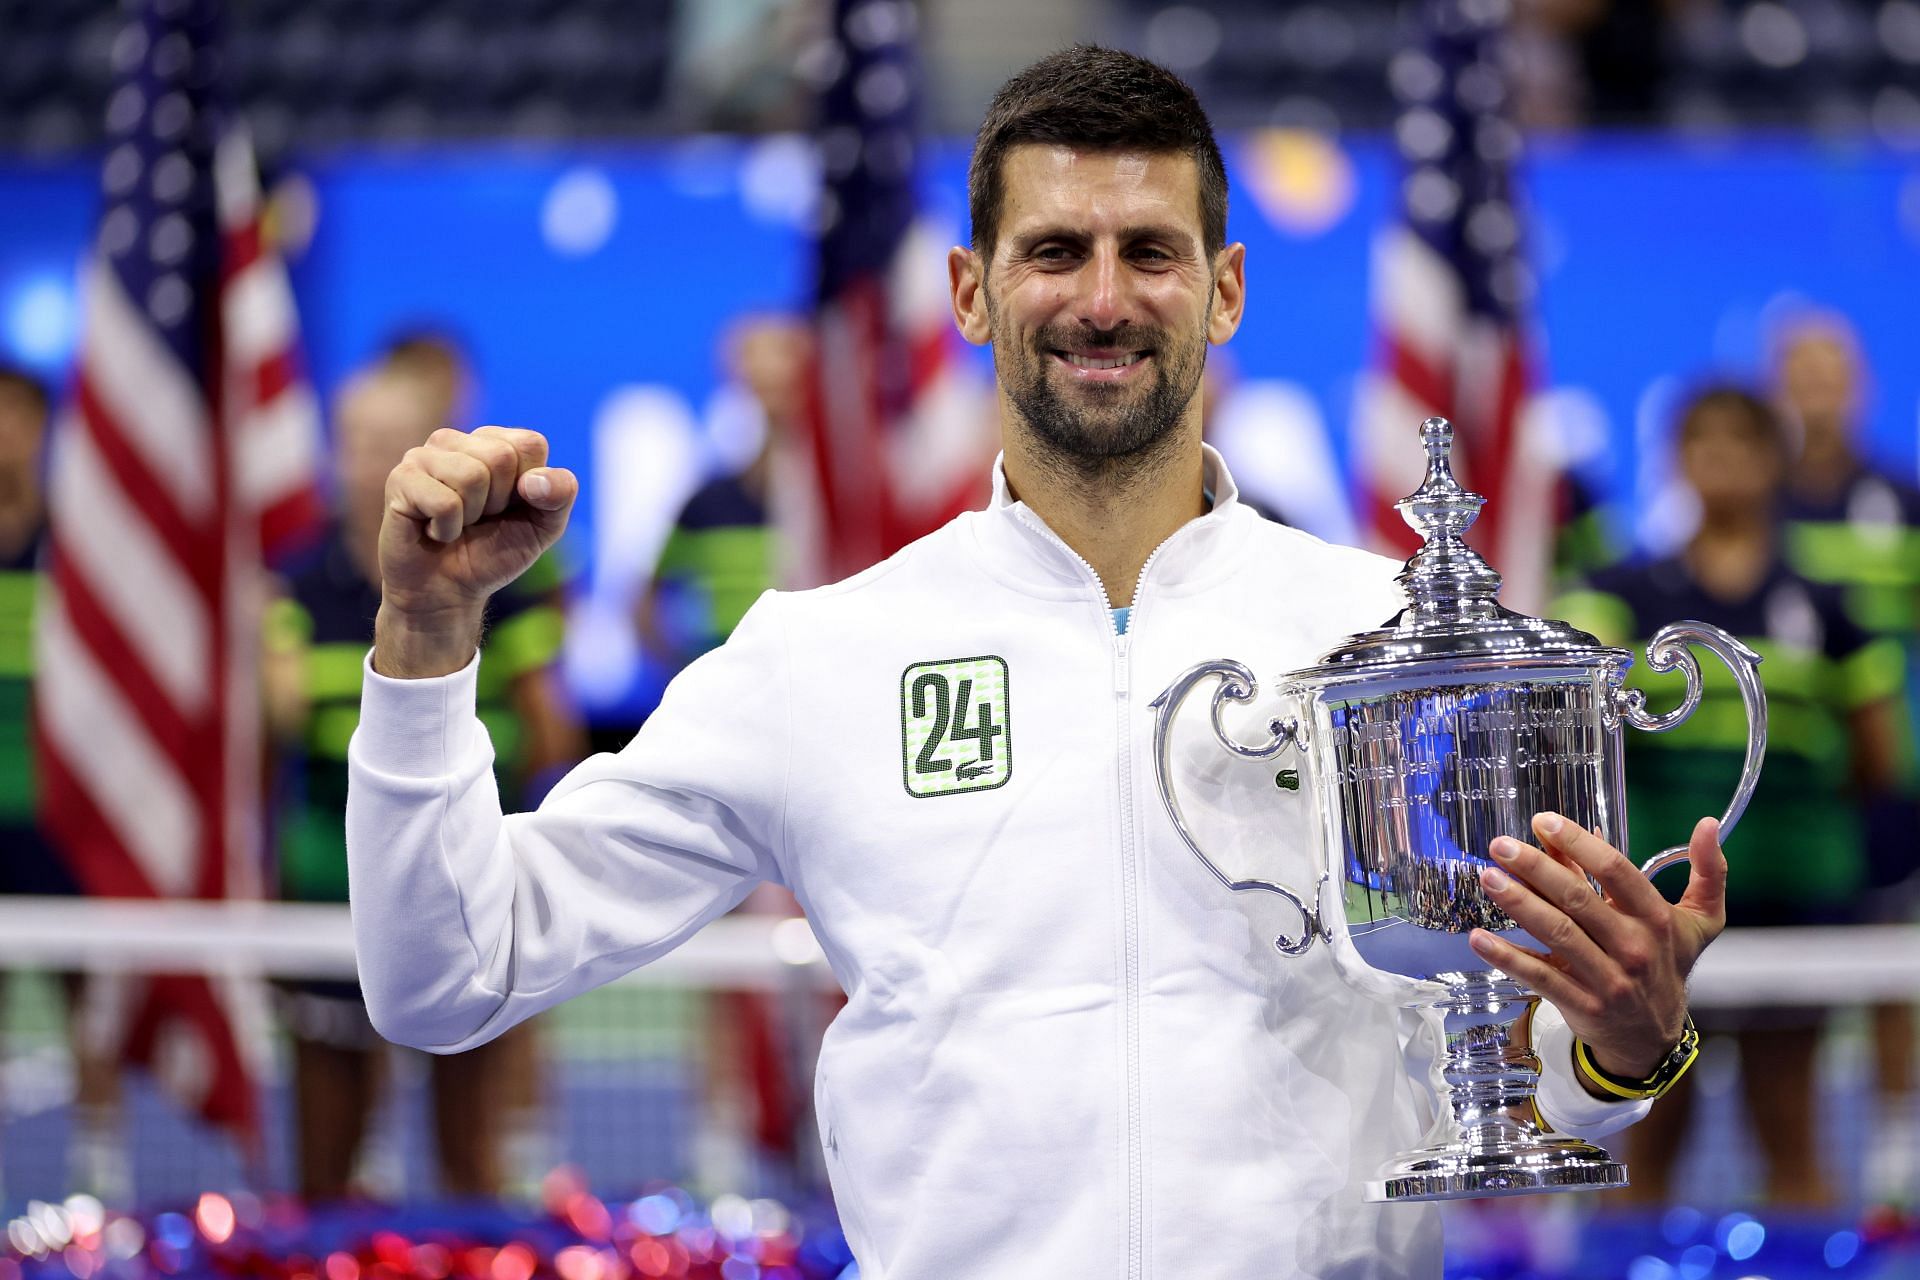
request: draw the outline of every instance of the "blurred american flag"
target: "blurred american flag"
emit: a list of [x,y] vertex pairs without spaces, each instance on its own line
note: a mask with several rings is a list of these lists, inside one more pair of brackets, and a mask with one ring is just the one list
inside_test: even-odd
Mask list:
[[1427,0],[1418,7],[1420,38],[1393,61],[1390,78],[1402,107],[1394,132],[1403,167],[1398,218],[1375,243],[1371,303],[1380,347],[1380,367],[1360,397],[1357,441],[1368,523],[1376,545],[1403,556],[1418,544],[1392,504],[1418,486],[1424,463],[1416,425],[1435,413],[1450,419],[1456,430],[1452,464],[1461,481],[1490,500],[1469,538],[1505,577],[1504,601],[1512,608],[1537,609],[1546,596],[1559,485],[1551,453],[1524,428],[1533,371],[1526,324],[1535,284],[1522,254],[1522,223],[1512,175],[1523,141],[1512,119],[1501,45],[1509,8],[1499,0]]
[[805,475],[811,499],[788,529],[803,545],[795,586],[834,580],[872,564],[985,498],[991,413],[959,361],[944,276],[944,245],[918,206],[920,77],[915,50],[919,14],[910,0],[835,0],[830,30],[803,61],[821,87],[817,143],[824,179],[818,216],[814,375],[809,396]]
[[[116,41],[98,236],[83,271],[84,326],[72,399],[54,429],[50,476],[51,583],[38,620],[37,732],[44,769],[43,822],[89,893],[126,897],[257,897],[260,877],[257,668],[264,545],[296,542],[317,518],[318,409],[298,363],[296,319],[286,272],[264,238],[257,178],[247,137],[220,108],[217,0],[150,0],[131,17]],[[260,993],[251,983],[164,975],[112,988],[105,1016],[125,1059],[150,1067],[179,1100],[211,1121],[250,1134],[257,1120],[250,1055]]]

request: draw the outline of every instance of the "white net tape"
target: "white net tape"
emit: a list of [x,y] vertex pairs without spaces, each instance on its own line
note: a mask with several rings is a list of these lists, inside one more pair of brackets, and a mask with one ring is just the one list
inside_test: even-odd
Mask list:
[[[324,905],[0,897],[0,968],[96,972],[173,970],[276,977],[351,978],[355,973],[348,907]],[[1697,1007],[1844,1005],[1920,999],[1920,925],[1863,926],[1729,930],[1704,954],[1692,978],[1692,1000]],[[803,921],[736,915],[711,924],[675,952],[618,980],[621,984],[680,988],[793,990],[797,980],[829,989],[835,985],[817,943]]]

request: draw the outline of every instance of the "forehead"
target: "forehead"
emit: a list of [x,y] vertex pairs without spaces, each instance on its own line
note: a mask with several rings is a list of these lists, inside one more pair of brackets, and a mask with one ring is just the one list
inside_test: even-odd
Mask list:
[[418,386],[394,380],[376,380],[353,387],[341,398],[336,415],[337,435],[343,444],[365,444],[377,447],[388,447],[396,440],[422,440],[431,432],[432,405]]
[[1098,233],[1147,223],[1175,225],[1201,238],[1198,168],[1190,155],[1175,151],[1092,150],[1052,144],[1023,144],[1008,151],[1002,167],[1002,235],[1012,236],[1059,227]]
[[1783,362],[1787,368],[1800,371],[1817,370],[1823,371],[1847,368],[1852,365],[1852,353],[1848,345],[1835,334],[1818,332],[1801,336],[1793,340],[1786,350]]
[[1770,442],[1771,434],[1767,426],[1746,409],[1734,404],[1716,403],[1699,406],[1689,415],[1683,424],[1684,439],[1695,440],[1704,437],[1737,436],[1757,442]]

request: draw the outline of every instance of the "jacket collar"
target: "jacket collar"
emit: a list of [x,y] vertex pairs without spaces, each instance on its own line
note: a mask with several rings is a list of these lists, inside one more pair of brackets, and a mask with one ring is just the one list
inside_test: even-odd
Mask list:
[[[970,514],[966,524],[976,551],[989,573],[1026,592],[1052,599],[1099,594],[1090,568],[1045,523],[1039,515],[1009,491],[1002,453],[992,467],[992,496],[985,508]],[[1203,443],[1203,482],[1214,499],[1208,512],[1175,530],[1155,553],[1145,587],[1150,593],[1180,595],[1201,589],[1233,572],[1243,551],[1251,522],[1259,518],[1238,501],[1238,488],[1218,451]]]

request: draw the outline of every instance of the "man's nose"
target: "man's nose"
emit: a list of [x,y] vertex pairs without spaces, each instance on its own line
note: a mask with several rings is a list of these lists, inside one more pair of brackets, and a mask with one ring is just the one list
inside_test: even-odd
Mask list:
[[1117,248],[1103,246],[1095,249],[1082,276],[1083,287],[1078,317],[1086,326],[1108,332],[1134,319],[1129,280]]

